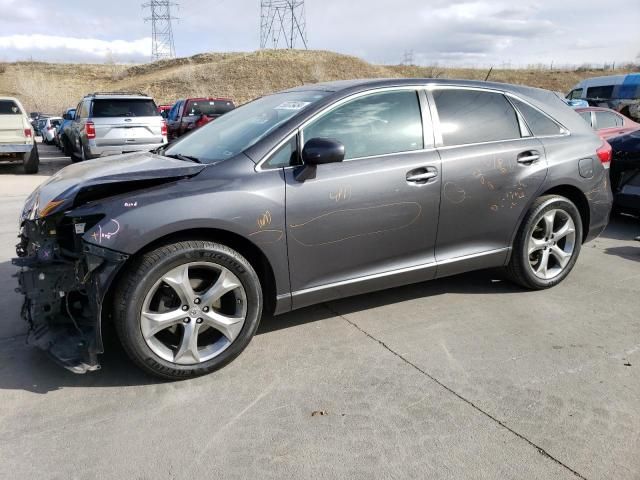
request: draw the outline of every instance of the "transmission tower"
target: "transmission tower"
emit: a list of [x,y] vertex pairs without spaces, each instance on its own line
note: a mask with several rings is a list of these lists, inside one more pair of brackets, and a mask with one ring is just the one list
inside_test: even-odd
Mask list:
[[292,49],[301,44],[307,50],[306,20],[304,0],[261,0],[260,48],[285,48]]
[[170,0],[151,0],[141,6],[150,9],[151,16],[146,18],[145,21],[151,21],[152,25],[152,60],[172,59],[176,57],[172,28],[172,20],[177,19],[171,15],[171,7],[178,5]]

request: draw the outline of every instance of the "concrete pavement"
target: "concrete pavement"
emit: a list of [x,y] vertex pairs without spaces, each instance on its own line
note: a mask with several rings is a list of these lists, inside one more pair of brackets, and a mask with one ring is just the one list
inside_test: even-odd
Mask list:
[[[638,220],[616,219],[601,238],[585,246],[573,274],[561,285],[545,292],[525,292],[502,280],[496,272],[480,272],[346,299],[263,320],[258,336],[238,359],[214,375],[179,383],[161,383],[135,369],[112,337],[100,372],[78,377],[56,366],[40,352],[25,346],[10,265],[20,204],[33,186],[44,178],[24,177],[17,168],[0,165],[0,193],[5,201],[0,205],[0,278],[2,319],[0,323],[0,476],[4,478],[98,479],[279,478],[337,478],[640,479],[640,245],[630,239],[640,232]],[[68,163],[45,148],[42,155],[53,169]]]

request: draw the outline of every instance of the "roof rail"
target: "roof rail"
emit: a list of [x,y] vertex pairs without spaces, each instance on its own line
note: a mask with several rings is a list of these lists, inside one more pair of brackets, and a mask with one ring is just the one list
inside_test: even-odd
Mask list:
[[119,92],[95,92],[85,95],[85,97],[91,97],[101,95],[132,95],[143,96],[147,97],[148,95],[144,93],[140,92],[133,92],[121,91]]

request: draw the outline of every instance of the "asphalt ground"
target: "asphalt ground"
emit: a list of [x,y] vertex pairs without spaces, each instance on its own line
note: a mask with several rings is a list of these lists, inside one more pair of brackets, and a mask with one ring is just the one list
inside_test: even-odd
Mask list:
[[0,165],[0,478],[25,479],[350,478],[509,479],[640,479],[640,243],[631,240],[640,233],[640,223],[635,219],[617,217],[599,239],[584,246],[577,266],[564,283],[548,291],[526,292],[503,280],[498,271],[479,272],[318,305],[275,318],[264,318],[256,338],[239,358],[219,372],[194,380],[170,383],[149,378],[128,361],[115,339],[110,336],[100,372],[79,376],[63,370],[37,350],[25,345],[25,324],[19,319],[20,298],[15,292],[13,257],[19,210],[28,193],[48,175],[69,163],[54,147],[40,146],[42,167],[40,176],[25,176],[18,165]]

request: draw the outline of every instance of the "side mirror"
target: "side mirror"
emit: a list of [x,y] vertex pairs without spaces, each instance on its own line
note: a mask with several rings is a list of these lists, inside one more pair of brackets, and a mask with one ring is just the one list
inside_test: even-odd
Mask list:
[[312,138],[306,142],[302,151],[302,159],[305,165],[313,166],[316,165],[340,162],[344,161],[345,153],[345,146],[340,142],[334,139],[324,138]]

